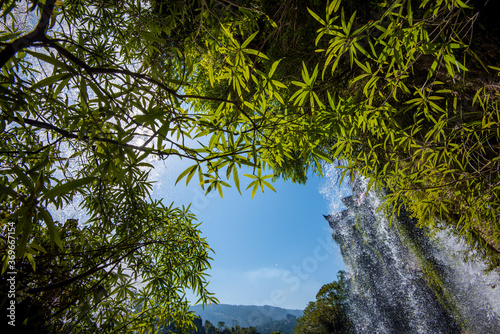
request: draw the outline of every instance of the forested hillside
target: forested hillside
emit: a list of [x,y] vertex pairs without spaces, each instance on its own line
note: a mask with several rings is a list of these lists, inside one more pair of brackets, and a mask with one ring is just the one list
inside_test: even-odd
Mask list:
[[[337,161],[347,179],[358,172],[368,178],[370,187],[386,187],[388,215],[404,206],[432,233],[445,228],[469,242],[471,253],[486,259],[492,269],[500,267],[500,110],[500,26],[498,2],[483,0],[308,1],[156,0],[63,0],[0,1],[0,202],[2,269],[0,282],[2,318],[9,316],[8,306],[15,303],[17,331],[28,333],[69,332],[153,332],[174,322],[180,329],[192,328],[195,317],[190,310],[185,291],[192,291],[202,306],[218,302],[207,285],[212,250],[201,234],[201,227],[190,209],[151,198],[153,161],[182,158],[191,165],[177,176],[177,182],[195,182],[206,191],[222,195],[231,182],[241,193],[240,176],[248,177],[250,193],[274,189],[270,182],[274,177],[304,183],[312,171],[321,174],[321,163]],[[79,221],[68,215],[56,222],[54,216],[69,205],[81,210],[86,218]],[[252,168],[250,174],[238,175],[242,165]]]
[[204,308],[200,305],[193,306],[191,309],[196,315],[215,324],[221,321],[225,323],[228,326],[232,326],[236,324],[242,327],[256,327],[259,332],[261,332],[260,328],[274,322],[281,321],[286,322],[288,318],[293,319],[300,317],[304,312],[301,310],[292,310],[269,306],[235,305],[220,304],[218,305],[208,306]]

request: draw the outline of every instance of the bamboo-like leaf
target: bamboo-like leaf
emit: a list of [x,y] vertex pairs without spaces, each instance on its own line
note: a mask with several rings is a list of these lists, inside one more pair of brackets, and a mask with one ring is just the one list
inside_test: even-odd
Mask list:
[[141,36],[145,39],[149,41],[157,43],[161,45],[165,43],[165,40],[159,37],[158,37],[151,33],[147,31],[143,30],[139,30],[138,33]]
[[307,9],[310,15],[316,20],[323,25],[326,26],[326,24],[324,20],[322,19],[316,14],[308,7],[307,8]]
[[220,184],[221,183],[216,183],[217,187],[217,189],[222,200],[223,196],[223,193],[222,188]]
[[46,249],[39,245],[33,242],[28,245],[28,247],[29,247],[36,250],[37,251],[43,253],[47,253]]
[[[2,32],[0,35],[0,42],[6,42],[10,40],[12,40],[18,37],[21,33],[22,32],[12,33]],[[3,7],[1,6],[0,6],[1,9]]]
[[344,28],[344,31],[347,37],[349,35],[352,28],[353,23],[356,15],[356,11],[355,11],[350,18],[350,19],[346,28],[345,30]]
[[48,230],[50,238],[51,243],[55,244],[56,245],[61,249],[63,248],[62,242],[58,231],[49,212],[45,209],[41,207],[40,211]]
[[237,169],[236,165],[233,164],[232,169],[233,167],[233,179],[237,189],[241,196],[241,192],[239,178]]
[[306,66],[304,62],[302,62],[303,69],[302,72],[302,77],[304,81],[305,84],[310,86],[311,84],[311,80]]
[[30,263],[34,272],[36,272],[36,266],[33,256],[28,252],[27,251],[24,255],[24,257],[26,257]]
[[242,49],[246,48],[250,43],[257,35],[260,32],[258,31],[255,32],[246,39],[241,46]]
[[199,166],[198,165],[194,165],[189,167],[180,174],[177,179],[175,183],[176,184],[185,176],[187,175],[186,181],[186,185],[188,185],[196,170]]
[[331,159],[324,154],[320,149],[314,149],[312,154],[320,158],[326,162],[328,163],[332,163]]
[[[278,59],[280,60],[273,62],[273,63],[270,70],[268,75],[270,79],[273,75],[282,59]],[[285,87],[286,89],[286,86]]]
[[16,198],[18,195],[18,193],[12,189],[3,185],[0,184],[0,189],[3,196],[3,194],[8,195],[13,198]]
[[31,86],[31,89],[37,89],[43,87],[48,86],[57,82],[70,79],[73,75],[74,74],[68,73],[59,73],[61,74],[56,74],[43,79],[37,82]]
[[334,12],[337,12],[340,6],[341,2],[341,0],[332,0],[328,8],[328,11],[330,14]]
[[246,53],[255,55],[259,57],[264,59],[269,60],[269,59],[266,55],[259,51],[252,49],[244,49],[243,51]]
[[455,0],[456,5],[459,5],[457,6],[463,8],[467,9],[471,9],[474,7],[471,7],[465,4],[463,1],[459,0]]
[[26,50],[26,52],[34,57],[39,59],[52,65],[56,67],[63,68],[67,68],[67,65],[63,62],[53,57],[53,56],[37,52],[30,50]]
[[83,186],[88,184],[95,180],[95,177],[87,177],[80,179],[72,180],[52,188],[46,191],[43,195],[42,200],[50,200],[54,198],[71,192],[76,191]]

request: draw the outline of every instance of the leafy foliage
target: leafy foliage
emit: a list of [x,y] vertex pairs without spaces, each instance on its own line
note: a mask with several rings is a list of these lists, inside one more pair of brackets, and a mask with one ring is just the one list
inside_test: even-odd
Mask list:
[[[317,161],[329,157],[345,161],[344,176],[355,171],[369,177],[371,186],[390,188],[385,207],[396,214],[405,205],[421,223],[435,231],[444,227],[461,236],[494,266],[500,265],[499,226],[500,198],[498,152],[499,144],[498,79],[500,71],[499,25],[493,14],[497,5],[483,1],[423,1],[399,0],[387,2],[328,1],[322,15],[315,1],[284,1],[281,6],[271,1],[264,2],[263,9],[278,25],[275,31],[266,30],[267,35],[258,35],[251,41],[275,63],[255,61],[253,67],[256,73],[268,71],[268,82],[279,81],[279,86],[268,85],[266,108],[290,124],[275,129],[266,137],[274,140],[269,153],[279,156],[270,160],[275,176],[305,182],[308,169],[315,169],[322,173]],[[307,18],[288,9],[307,5]],[[248,95],[236,93],[237,88],[228,94],[241,96],[244,105],[249,105]],[[280,21],[293,28],[287,35]],[[311,39],[298,41],[299,32]],[[307,47],[314,41],[317,52]],[[269,44],[280,45],[283,53]],[[258,90],[247,84],[248,92]],[[293,59],[288,58],[286,52],[293,53]]]
[[[28,250],[34,259],[33,268],[25,261],[18,261],[15,266],[19,273],[15,278],[22,284],[17,291],[18,302],[15,314],[25,323],[18,325],[22,332],[49,332],[60,331],[113,332],[128,328],[140,328],[143,322],[154,324],[167,322],[174,318],[184,325],[194,318],[188,311],[190,306],[183,296],[186,289],[191,289],[207,300],[215,300],[206,290],[205,271],[209,266],[209,248],[205,240],[201,238],[198,226],[193,223],[194,217],[186,208],[165,208],[160,202],[142,203],[143,211],[135,216],[127,231],[122,231],[125,225],[119,224],[111,231],[97,224],[80,227],[77,220],[67,220],[64,225],[56,223],[56,227],[62,231],[61,236],[62,248],[50,246],[47,229],[38,229],[33,237],[43,242],[39,244],[29,243]],[[1,285],[8,286],[4,278]],[[122,214],[131,214],[130,210]]]
[[498,59],[490,56],[499,52],[497,32],[498,24],[488,23],[486,9],[480,12],[472,6],[484,7],[485,3],[468,1],[426,1],[420,2],[405,0],[379,3],[379,10],[371,12],[370,18],[348,10],[347,1],[330,1],[323,15],[309,11],[321,26],[316,39],[318,51],[324,55],[320,74],[326,85],[333,77],[341,84],[328,86],[328,98],[314,103],[323,102],[330,111],[329,124],[332,131],[329,141],[329,150],[334,157],[348,162],[343,175],[357,171],[370,178],[370,186],[387,187],[392,191],[386,198],[386,207],[396,212],[404,205],[418,218],[420,224],[435,230],[443,224],[462,236],[489,258],[492,267],[498,265],[500,229],[497,223],[500,219],[499,136],[498,127],[500,123],[498,81],[499,68]]
[[[273,113],[272,106],[286,87],[272,77],[280,61],[271,62],[261,51],[250,47],[258,32],[258,25],[274,27],[274,23],[258,9],[225,1],[48,1],[2,2],[0,99],[0,203],[2,210],[2,274],[10,265],[20,271],[16,299],[25,312],[22,320],[25,332],[157,331],[161,325],[175,322],[180,329],[192,326],[194,315],[187,311],[186,290],[193,290],[203,304],[217,301],[207,290],[210,249],[202,237],[189,208],[167,206],[150,198],[152,184],[148,176],[154,159],[186,159],[194,163],[177,177],[189,183],[195,177],[206,192],[217,191],[221,196],[230,179],[240,191],[238,168],[244,165],[252,167],[252,195],[266,187],[273,189],[264,170],[269,167],[282,165],[285,157],[300,151],[302,156],[321,157],[307,138],[298,139],[311,121],[301,112],[292,115]],[[85,221],[64,220],[59,224],[52,217],[72,204],[85,213]],[[15,227],[15,260],[8,256],[9,225]],[[269,70],[257,70],[255,64],[264,64]],[[3,273],[1,286],[9,284]]]
[[339,271],[337,277],[337,281],[324,285],[319,291],[314,302],[310,302],[304,311],[304,315],[298,319],[298,323],[294,333],[354,333],[354,328],[347,314],[348,300],[347,280],[343,271]]
[[[344,175],[357,170],[370,178],[370,185],[390,187],[386,205],[396,211],[403,205],[410,209],[422,225],[437,229],[441,221],[489,255],[493,266],[499,265],[500,209],[498,75],[498,21],[487,20],[488,2],[447,0],[433,2],[404,0],[360,5],[357,1],[330,0],[321,14],[321,6],[305,0],[267,1],[141,1],[1,1],[0,62],[0,184],[2,273],[12,264],[24,271],[18,287],[18,303],[51,305],[27,320],[27,326],[42,324],[40,330],[82,332],[92,327],[104,331],[156,331],[160,322],[192,327],[193,315],[185,312],[185,289],[194,289],[203,304],[217,301],[206,289],[209,249],[188,209],[167,206],[150,198],[152,185],[147,175],[153,160],[181,158],[193,162],[176,180],[197,181],[207,192],[216,191],[223,197],[223,189],[233,183],[240,190],[239,166],[251,166],[250,186],[252,193],[272,187],[268,180],[279,176],[303,183],[310,169],[321,174],[321,161],[330,161],[330,156],[347,161]],[[86,213],[86,222],[54,221],[53,214],[73,204]],[[8,229],[15,226],[16,258],[8,262]],[[56,297],[70,292],[82,297],[66,303]],[[143,291],[131,283],[138,278],[146,282]],[[102,286],[106,294],[82,293]],[[307,4],[307,12],[294,9]],[[169,240],[186,240],[174,246]],[[158,268],[163,276],[151,275]],[[77,313],[88,306],[91,312]],[[270,167],[275,174],[265,175]],[[125,299],[132,304],[116,303]]]
[[203,326],[198,326],[197,333],[208,334],[226,333],[227,334],[235,333],[242,334],[257,334],[255,327],[242,327],[237,325],[230,328],[227,325],[226,327],[224,322],[218,323],[217,327],[212,324],[206,319]]

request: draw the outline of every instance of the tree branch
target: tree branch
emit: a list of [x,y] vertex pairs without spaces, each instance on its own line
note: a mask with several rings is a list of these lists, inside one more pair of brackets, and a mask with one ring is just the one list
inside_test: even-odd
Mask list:
[[[119,68],[92,67],[74,55],[69,51],[51,39],[46,38],[41,45],[54,48],[60,55],[76,64],[90,74],[110,74],[115,75],[119,74],[129,76],[133,78],[143,80],[160,88],[170,94],[181,100],[190,99],[195,99],[213,101],[234,105],[252,124],[255,129],[259,128],[256,123],[240,105],[237,101],[233,101],[222,98],[204,96],[187,94],[180,94],[175,90],[170,88],[161,82],[145,74],[134,72],[127,69]],[[260,135],[264,135],[261,131]]]
[[117,74],[126,75],[137,79],[141,79],[160,88],[179,99],[185,99],[189,98],[222,102],[237,105],[237,102],[219,98],[185,94],[180,94],[175,90],[170,88],[161,82],[158,81],[145,74],[134,72],[126,69],[118,68],[92,67],[77,57],[53,40],[48,39],[44,41],[43,45],[54,48],[59,54],[79,66],[90,74]]
[[0,53],[0,68],[3,68],[8,61],[19,51],[32,45],[36,42],[43,42],[47,40],[45,33],[49,24],[55,4],[56,0],[46,0],[45,4],[42,9],[41,17],[37,25],[33,31],[28,34],[21,37],[7,44],[4,49]]
[[70,278],[48,286],[37,288],[32,288],[27,290],[27,293],[33,294],[40,293],[40,292],[53,290],[70,284],[76,281],[84,278],[93,274],[98,271],[103,269],[109,266],[117,263],[125,258],[141,247],[135,247],[124,255],[120,257],[114,261],[108,264],[102,264],[104,265],[94,267],[94,268],[83,273]]
[[100,137],[92,137],[85,135],[81,137],[76,134],[47,123],[27,118],[23,118],[24,123],[40,128],[54,131],[66,138],[87,141],[95,140],[93,141],[103,142],[144,152],[161,157],[172,155],[193,160],[200,163],[210,160],[218,159],[225,156],[235,155],[239,153],[248,153],[250,150],[235,152],[230,152],[223,154],[219,154],[209,157],[198,156],[200,157],[198,158],[192,155],[178,153],[164,152],[159,149],[155,149],[124,143],[113,139]]
[[[51,124],[27,118],[23,118],[24,123],[41,128],[51,130],[56,132],[66,138],[74,139],[78,139],[86,141],[95,140],[95,141],[104,142],[141,151],[146,152],[160,156],[168,155],[167,154],[158,150],[155,152],[151,149],[143,147],[120,142],[116,140],[107,138],[99,137],[91,137],[86,135],[81,137],[73,133],[63,129],[57,127]],[[184,155],[176,154],[182,157],[188,157]]]
[[46,149],[56,144],[63,139],[64,139],[64,137],[60,137],[55,141],[51,143],[49,143],[34,151],[0,151],[0,154],[12,155],[27,154],[37,154]]

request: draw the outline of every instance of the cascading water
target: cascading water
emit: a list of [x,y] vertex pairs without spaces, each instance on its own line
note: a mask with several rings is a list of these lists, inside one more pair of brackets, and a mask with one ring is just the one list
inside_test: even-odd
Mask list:
[[432,237],[427,236],[422,230],[416,227],[415,221],[404,215],[390,224],[386,219],[384,213],[375,211],[381,203],[380,197],[373,191],[366,193],[366,186],[360,177],[352,184],[352,195],[341,199],[347,209],[325,217],[333,230],[333,239],[339,244],[349,277],[350,314],[358,333],[500,333],[500,287],[494,288],[499,274],[484,274],[485,265],[477,262],[464,262],[459,254],[464,250],[464,246],[454,237],[445,233]]

